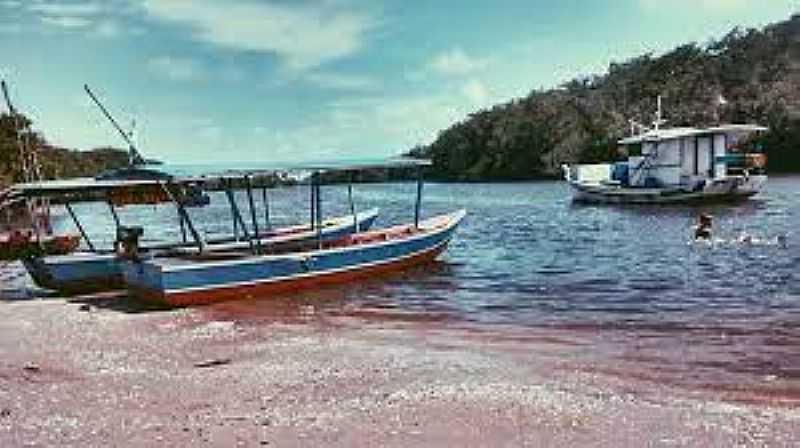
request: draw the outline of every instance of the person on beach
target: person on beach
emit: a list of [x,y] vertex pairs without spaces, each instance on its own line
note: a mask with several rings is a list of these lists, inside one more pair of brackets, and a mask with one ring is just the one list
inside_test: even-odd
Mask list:
[[707,214],[701,214],[698,219],[698,223],[695,227],[695,240],[710,240],[712,236],[712,217]]

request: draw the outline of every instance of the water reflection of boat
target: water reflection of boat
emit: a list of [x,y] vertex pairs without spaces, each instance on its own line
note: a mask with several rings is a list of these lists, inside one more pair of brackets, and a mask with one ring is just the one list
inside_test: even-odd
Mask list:
[[267,253],[256,251],[237,250],[205,252],[199,244],[197,252],[189,254],[174,254],[162,257],[141,257],[137,248],[140,232],[133,232],[124,244],[126,249],[122,255],[128,260],[124,267],[125,282],[132,293],[142,298],[178,306],[215,302],[230,299],[257,297],[283,291],[351,280],[429,262],[434,259],[445,249],[465,214],[464,210],[420,221],[422,181],[420,176],[418,184],[413,223],[372,231],[355,233],[339,239],[326,241],[322,239],[322,204],[320,190],[320,178],[322,174],[338,171],[353,171],[370,168],[415,167],[419,170],[425,163],[417,161],[397,161],[372,164],[351,164],[343,166],[324,166],[305,168],[313,173],[311,209],[312,223],[318,235],[316,246],[302,250],[274,250]]
[[661,102],[659,97],[659,108],[652,128],[619,141],[623,153],[627,154],[627,162],[563,166],[564,176],[573,190],[573,199],[578,202],[634,204],[655,204],[734,201],[748,198],[758,193],[768,179],[765,173],[766,156],[751,137],[768,129],[755,125],[724,125],[706,128],[662,128]]

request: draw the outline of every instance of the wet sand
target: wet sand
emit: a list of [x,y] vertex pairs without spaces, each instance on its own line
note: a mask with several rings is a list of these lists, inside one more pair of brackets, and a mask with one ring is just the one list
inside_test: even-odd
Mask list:
[[800,442],[800,406],[784,399],[730,400],[714,391],[685,388],[621,374],[596,354],[596,339],[574,331],[473,326],[431,316],[381,309],[346,309],[334,314],[288,300],[275,301],[269,313],[261,305],[259,317],[248,316],[246,304],[175,310],[143,309],[123,298],[66,299],[11,297],[5,291],[0,306],[0,446],[607,446],[797,446]]

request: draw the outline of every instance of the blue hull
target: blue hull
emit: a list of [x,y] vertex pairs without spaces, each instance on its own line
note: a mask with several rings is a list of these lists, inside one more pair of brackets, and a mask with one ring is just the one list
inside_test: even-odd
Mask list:
[[214,302],[228,299],[261,296],[277,291],[343,281],[379,272],[399,269],[431,260],[444,250],[465,214],[464,210],[455,213],[434,218],[420,224],[420,230],[414,230],[411,225],[353,235],[346,244],[339,246],[335,244],[321,250],[275,255],[242,255],[227,258],[216,257],[212,253],[204,257],[158,258],[142,261],[129,261],[124,264],[124,276],[129,289],[136,296],[177,306]]
[[[24,265],[37,286],[67,294],[87,294],[124,289],[125,285],[122,263],[114,254],[77,253],[68,255],[41,257],[23,261]],[[317,239],[314,232],[306,231],[281,235],[276,231],[275,236],[263,238],[262,243],[266,249],[275,246],[301,245]],[[322,229],[323,241],[337,240],[355,232],[355,224],[350,216],[329,220],[336,223]],[[358,229],[366,230],[372,226],[378,215],[377,208],[358,214]],[[230,243],[210,243],[205,250],[210,252],[248,248],[248,242],[232,242]],[[197,249],[191,248],[180,249],[189,253]],[[173,249],[163,249],[168,252]]]

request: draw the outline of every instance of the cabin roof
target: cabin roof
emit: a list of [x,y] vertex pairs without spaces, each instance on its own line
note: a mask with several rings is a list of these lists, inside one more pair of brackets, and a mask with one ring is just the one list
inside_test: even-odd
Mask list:
[[767,131],[769,128],[753,124],[727,124],[714,127],[706,128],[681,127],[650,130],[644,133],[619,140],[618,143],[622,145],[638,144],[646,142],[653,142],[679,139],[704,135],[730,133],[750,133],[763,131]]

